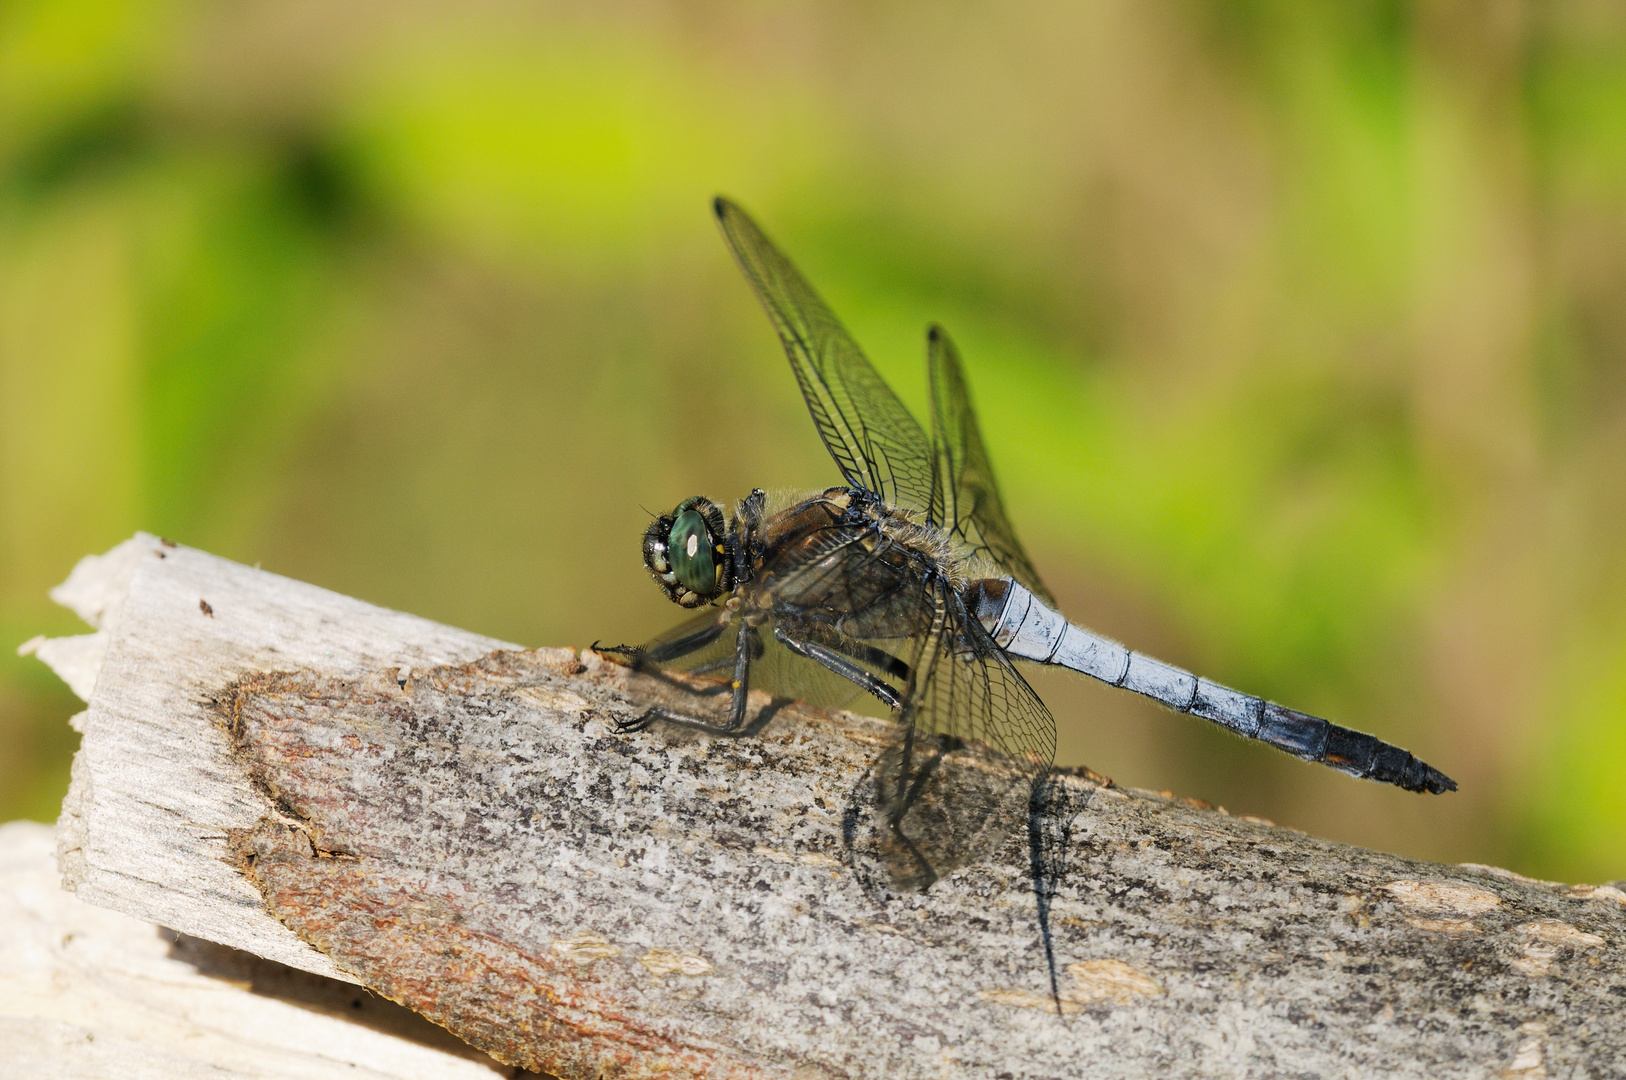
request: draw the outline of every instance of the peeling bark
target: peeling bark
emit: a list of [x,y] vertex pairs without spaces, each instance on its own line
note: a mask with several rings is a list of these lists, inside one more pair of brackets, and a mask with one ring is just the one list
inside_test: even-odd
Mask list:
[[751,741],[656,731],[619,736],[613,721],[640,712],[657,688],[621,667],[567,650],[523,651],[142,537],[77,570],[58,597],[98,624],[100,660],[60,836],[66,880],[84,897],[204,938],[368,985],[434,1019],[500,1060],[565,1076],[858,1077],[1619,1075],[1626,1038],[1626,893],[1612,886],[1562,887],[1483,867],[1434,865],[1344,846],[1080,775],[1057,778],[1050,829],[1071,837],[1049,913],[1064,984],[1057,1016],[1039,943],[1024,823],[989,857],[916,894],[891,892],[864,809],[884,721],[783,707]]

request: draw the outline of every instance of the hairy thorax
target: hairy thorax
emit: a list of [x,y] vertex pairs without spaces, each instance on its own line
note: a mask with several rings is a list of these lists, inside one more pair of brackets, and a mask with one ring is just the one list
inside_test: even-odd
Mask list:
[[849,489],[837,487],[804,497],[767,516],[762,524],[760,553],[753,563],[752,579],[740,598],[749,618],[754,610],[833,627],[855,636],[893,638],[923,632],[931,623],[936,591],[930,583],[947,581],[957,593],[963,584],[964,565],[940,531],[925,524],[908,511],[858,500]]

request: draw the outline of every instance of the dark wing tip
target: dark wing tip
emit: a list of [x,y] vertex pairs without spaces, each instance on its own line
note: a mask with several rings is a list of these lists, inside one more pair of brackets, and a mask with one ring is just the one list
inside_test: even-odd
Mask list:
[[929,343],[936,344],[946,336],[942,328],[937,323],[933,323],[928,326],[927,335]]
[[731,211],[736,209],[733,203],[723,196],[716,196],[713,200],[712,205],[715,216],[720,220],[724,219]]

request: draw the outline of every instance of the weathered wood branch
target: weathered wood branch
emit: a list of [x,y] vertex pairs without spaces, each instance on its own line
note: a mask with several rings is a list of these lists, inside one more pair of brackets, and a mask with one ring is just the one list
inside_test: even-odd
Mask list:
[[1484,867],[1434,865],[1366,851],[1076,776],[1061,779],[1053,826],[1073,838],[1050,913],[1063,977],[1061,1016],[1048,993],[1022,822],[1001,850],[918,894],[890,894],[877,867],[865,792],[883,721],[783,708],[752,741],[613,732],[660,688],[618,666],[568,650],[524,651],[140,536],[78,569],[56,595],[99,628],[96,635],[37,648],[91,702],[58,837],[65,880],[84,899],[310,971],[360,982],[427,1015],[501,1060],[566,1076],[1091,1076],[1616,1074],[1626,1038],[1626,894],[1612,886],[1564,888]]
[[515,1073],[421,1017],[346,982],[326,979],[79,901],[60,889],[51,827],[25,821],[0,826],[0,1059],[0,1077],[18,1080],[82,1080],[96,1076],[126,1080],[326,1080],[337,1075],[358,1080],[499,1080]]

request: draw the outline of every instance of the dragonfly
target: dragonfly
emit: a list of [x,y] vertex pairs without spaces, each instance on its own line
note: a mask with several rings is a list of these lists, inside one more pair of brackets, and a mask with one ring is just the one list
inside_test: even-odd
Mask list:
[[708,711],[666,701],[618,724],[627,733],[665,722],[737,738],[758,730],[748,704],[752,687],[828,705],[867,694],[893,718],[892,737],[872,767],[886,866],[897,885],[918,889],[981,857],[1029,813],[1032,795],[1053,766],[1055,719],[1015,665],[1022,662],[1067,668],[1312,762],[1418,793],[1456,790],[1455,782],[1408,752],[1373,737],[1223,686],[1137,652],[1066,620],[1010,525],[975,415],[960,357],[948,335],[936,324],[927,329],[930,435],[896,396],[817,292],[742,209],[720,197],[713,205],[723,236],[779,337],[819,436],[841,474],[840,484],[772,504],[762,489],[753,490],[725,518],[724,507],[703,496],[690,496],[653,520],[643,536],[643,563],[668,600],[698,613],[648,644],[603,649],[648,672],[710,678],[691,691],[697,699],[726,697],[727,705]]

